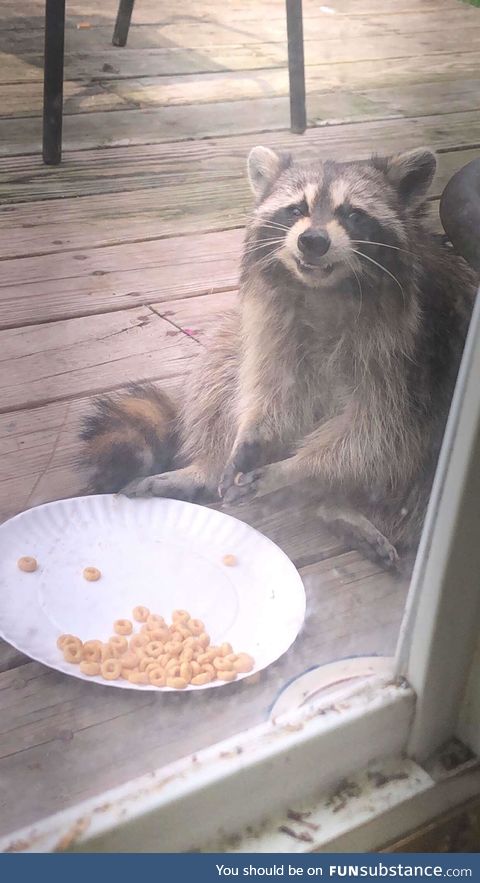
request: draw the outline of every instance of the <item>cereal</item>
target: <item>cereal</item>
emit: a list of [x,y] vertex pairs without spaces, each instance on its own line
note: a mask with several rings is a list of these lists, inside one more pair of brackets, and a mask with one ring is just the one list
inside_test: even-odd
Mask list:
[[65,661],[68,662],[77,664],[82,661],[82,644],[79,640],[78,644],[72,642],[68,643],[63,646],[63,653]]
[[207,672],[203,672],[192,677],[190,683],[195,686],[202,686],[213,681],[214,676]]
[[234,670],[239,673],[247,673],[253,670],[254,664],[254,660],[249,654],[245,653],[241,653],[237,655],[237,658],[233,665],[234,665]]
[[139,665],[141,660],[138,655],[132,652],[125,652],[120,658],[122,669],[136,669]]
[[87,677],[100,676],[107,681],[124,679],[135,685],[184,690],[190,685],[199,688],[215,681],[232,682],[240,675],[253,671],[254,659],[245,652],[235,653],[229,641],[218,645],[211,645],[209,636],[202,621],[193,617],[185,610],[174,610],[171,624],[167,625],[163,616],[152,613],[146,607],[138,606],[131,611],[134,622],[140,625],[134,634],[131,620],[122,619],[116,620],[113,625],[114,634],[105,643],[95,639],[84,642],[72,634],[61,634],[57,640],[57,646],[68,663],[78,664],[81,672]]
[[137,684],[145,684],[143,685],[149,684],[149,676],[146,672],[134,671],[128,671],[128,679],[130,683]]
[[101,667],[101,673],[103,678],[107,680],[116,680],[121,676],[122,665],[119,659],[110,658],[102,662]]
[[101,576],[101,571],[94,567],[90,566],[83,569],[83,577],[88,581],[98,581]]
[[132,623],[126,619],[119,619],[114,622],[114,630],[116,634],[122,636],[129,635],[132,633],[133,629]]
[[150,614],[146,621],[146,626],[148,630],[153,631],[153,630],[165,628],[166,624],[163,617],[155,614]]
[[82,661],[89,663],[97,663],[101,661],[102,655],[102,643],[97,640],[91,640],[83,643],[82,656]]
[[64,646],[68,643],[74,643],[79,642],[81,644],[80,639],[70,634],[63,634],[58,637],[56,644],[58,649],[63,650]]
[[148,608],[143,606],[136,606],[132,612],[132,616],[134,620],[138,622],[145,623],[150,615],[150,612]]
[[88,676],[95,676],[100,674],[101,668],[99,662],[95,661],[88,661],[82,660],[79,665],[80,671],[84,674]]
[[164,647],[162,643],[157,641],[152,641],[145,645],[145,652],[146,656],[154,658],[159,657],[163,652]]
[[226,682],[235,680],[237,676],[236,672],[232,670],[217,670],[217,676],[218,680],[224,681]]
[[148,670],[148,675],[150,684],[159,687],[166,686],[167,681],[165,671],[159,666],[157,666]]
[[226,566],[231,567],[236,566],[237,562],[237,559],[235,555],[231,554],[225,554],[222,559],[222,563]]
[[17,560],[17,566],[21,571],[30,573],[36,571],[38,567],[37,561],[34,557],[28,556],[23,556]]
[[127,651],[128,647],[128,642],[125,636],[118,635],[113,635],[109,640],[107,646],[113,651],[112,656],[118,657]]
[[180,690],[187,688],[188,682],[181,677],[167,677],[166,681],[166,685],[172,688]]
[[189,629],[191,633],[194,637],[198,637],[204,633],[204,624],[201,620],[195,619],[190,619],[187,624]]

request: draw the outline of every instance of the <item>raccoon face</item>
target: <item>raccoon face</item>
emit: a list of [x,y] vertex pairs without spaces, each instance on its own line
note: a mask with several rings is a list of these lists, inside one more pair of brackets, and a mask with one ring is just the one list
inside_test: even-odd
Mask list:
[[266,271],[279,263],[308,287],[327,288],[337,286],[351,277],[360,284],[360,277],[375,277],[382,272],[378,265],[388,274],[391,264],[408,263],[409,217],[417,209],[431,182],[436,168],[435,155],[429,150],[412,151],[389,158],[376,157],[367,162],[336,163],[332,162],[294,163],[289,154],[279,154],[267,148],[257,147],[251,151],[248,161],[249,180],[257,201],[247,238],[245,262]]

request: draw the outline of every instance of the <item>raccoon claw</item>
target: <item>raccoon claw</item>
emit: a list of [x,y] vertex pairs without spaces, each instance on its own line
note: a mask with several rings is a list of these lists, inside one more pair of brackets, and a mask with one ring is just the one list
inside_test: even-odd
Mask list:
[[221,479],[218,489],[219,498],[224,498],[226,493],[235,486],[241,485],[242,481],[243,473],[239,471],[235,463],[231,463],[227,467]]
[[237,504],[249,501],[261,493],[261,478],[264,473],[264,469],[259,469],[246,473],[239,473],[235,476],[234,483],[225,492],[223,498],[224,502],[228,504]]

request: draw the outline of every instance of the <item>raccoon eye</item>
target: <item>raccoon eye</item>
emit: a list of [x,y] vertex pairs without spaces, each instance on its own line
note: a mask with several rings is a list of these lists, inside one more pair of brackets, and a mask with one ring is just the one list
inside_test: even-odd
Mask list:
[[364,216],[364,212],[360,210],[352,210],[348,215],[348,220],[352,222],[353,223],[360,221]]
[[295,218],[299,218],[304,216],[304,212],[302,210],[299,206],[290,206],[288,209],[290,216]]

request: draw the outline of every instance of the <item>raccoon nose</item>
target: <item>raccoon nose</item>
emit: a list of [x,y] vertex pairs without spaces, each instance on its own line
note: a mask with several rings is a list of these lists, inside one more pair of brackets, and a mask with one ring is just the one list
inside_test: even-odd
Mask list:
[[303,255],[307,257],[319,257],[325,255],[329,248],[331,243],[329,235],[325,230],[316,230],[309,228],[302,233],[298,238],[298,245]]

